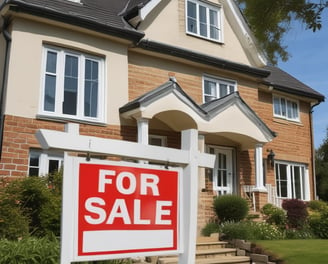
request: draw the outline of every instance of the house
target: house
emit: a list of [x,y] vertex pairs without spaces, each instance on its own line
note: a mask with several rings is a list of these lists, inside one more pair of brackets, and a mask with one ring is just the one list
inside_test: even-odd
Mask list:
[[199,169],[199,196],[198,223],[200,228],[213,217],[212,206],[213,197],[230,193],[249,198],[256,211],[269,202],[275,203],[284,198],[298,198],[304,200],[316,199],[314,164],[312,111],[315,106],[324,101],[324,96],[277,67],[268,66],[264,54],[259,48],[239,9],[233,0],[38,0],[1,0],[0,69],[1,97],[1,148],[0,177],[10,177],[41,176],[58,169],[63,164],[63,153],[42,150],[35,136],[36,131],[42,128],[63,131],[66,123],[79,123],[80,134],[180,148],[180,132],[186,129],[197,129],[199,150],[216,155],[216,161],[214,170]]

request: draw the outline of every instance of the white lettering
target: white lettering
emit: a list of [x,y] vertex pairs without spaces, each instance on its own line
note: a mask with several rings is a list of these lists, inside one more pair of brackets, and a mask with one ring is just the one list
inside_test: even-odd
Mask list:
[[96,197],[91,197],[87,199],[85,203],[85,209],[89,212],[98,215],[98,217],[94,218],[93,217],[89,215],[85,215],[84,217],[86,221],[90,224],[100,224],[106,220],[106,211],[103,209],[99,207],[95,206],[95,204],[101,205],[105,205],[105,201],[103,199]]
[[125,225],[126,224],[131,224],[131,222],[127,208],[126,204],[124,199],[116,199],[113,206],[106,223],[109,224],[113,224],[115,218],[122,218]]
[[134,202],[134,224],[143,224],[145,225],[150,224],[150,220],[148,219],[141,219],[141,201],[139,199],[135,199]]
[[172,206],[172,201],[156,201],[156,207],[155,224],[162,225],[171,225],[172,220],[163,220],[162,217],[164,215],[170,215],[171,213],[171,211],[169,210],[164,210],[163,207],[166,206]]
[[141,173],[140,178],[140,184],[141,188],[140,193],[142,195],[147,195],[148,193],[148,188],[151,189],[153,197],[154,196],[159,196],[159,192],[158,188],[159,178],[158,176],[153,174]]
[[108,184],[112,184],[112,179],[110,179],[106,178],[107,175],[111,176],[115,176],[115,171],[111,170],[99,170],[99,177],[98,188],[98,192],[103,193],[105,192],[105,185]]
[[[116,185],[118,190],[120,193],[128,195],[134,193],[136,189],[136,179],[135,175],[129,172],[121,172],[117,177]],[[128,179],[129,185],[126,189],[123,184],[124,179]]]

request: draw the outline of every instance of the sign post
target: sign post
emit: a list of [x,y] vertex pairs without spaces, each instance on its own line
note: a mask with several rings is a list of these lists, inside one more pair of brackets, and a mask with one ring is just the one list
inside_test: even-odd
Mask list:
[[[144,164],[92,160],[88,162],[84,159],[71,157],[65,152],[63,188],[62,240],[61,249],[61,264],[67,264],[73,261],[100,260],[146,255],[179,254],[179,263],[186,264],[193,264],[195,260],[195,255],[197,220],[198,181],[197,176],[198,166],[213,168],[215,157],[209,154],[200,153],[197,148],[198,134],[196,130],[187,130],[182,132],[182,150],[139,144],[137,143],[78,135],[78,126],[69,124],[67,132],[61,132],[49,130],[39,130],[36,135],[42,147],[46,149],[57,149],[88,153],[98,153],[176,165],[167,169],[161,167]],[[187,220],[181,226],[182,217]]]

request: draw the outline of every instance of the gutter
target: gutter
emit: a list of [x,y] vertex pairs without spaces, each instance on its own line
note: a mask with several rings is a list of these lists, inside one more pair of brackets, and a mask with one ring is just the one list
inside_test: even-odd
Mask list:
[[1,92],[0,97],[0,159],[1,157],[2,153],[4,122],[4,102],[5,102],[4,98],[6,94],[7,86],[7,80],[8,70],[9,58],[11,42],[12,39],[10,33],[7,31],[9,24],[8,20],[2,17],[2,22],[3,22],[0,30],[6,42],[5,54],[4,59],[4,64],[2,76]]
[[321,102],[318,102],[312,106],[311,107],[309,112],[310,116],[310,138],[312,145],[311,149],[312,163],[313,184],[314,198],[314,200],[317,200],[317,190],[316,175],[315,156],[314,135],[313,118],[313,117],[314,107],[318,106]]
[[267,70],[253,67],[247,65],[241,64],[226,60],[204,54],[181,48],[154,41],[141,39],[143,40],[136,44],[136,47],[142,49],[172,56],[185,59],[191,61],[208,65],[223,69],[240,73],[250,75],[254,77],[263,78],[269,76],[271,72]]

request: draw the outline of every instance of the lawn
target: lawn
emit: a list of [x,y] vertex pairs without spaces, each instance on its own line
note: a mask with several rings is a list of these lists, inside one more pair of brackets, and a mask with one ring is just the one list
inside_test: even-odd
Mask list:
[[328,259],[328,240],[312,239],[306,240],[266,240],[256,241],[255,243],[266,251],[271,252],[280,259],[284,260],[284,263],[289,264],[318,264],[327,263]]

